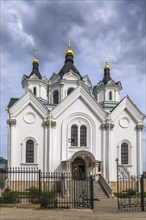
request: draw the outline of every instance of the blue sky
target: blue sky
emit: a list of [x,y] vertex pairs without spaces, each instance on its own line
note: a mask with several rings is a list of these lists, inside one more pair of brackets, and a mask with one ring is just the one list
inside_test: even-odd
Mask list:
[[[76,0],[72,1],[62,0],[55,1],[47,0],[29,0],[25,1],[21,0],[8,0],[4,1],[0,0],[1,24],[1,35],[0,39],[1,43],[1,49],[0,53],[1,63],[0,72],[1,82],[0,86],[1,104],[1,122],[0,153],[2,157],[7,157],[7,114],[5,109],[11,97],[18,98],[23,94],[21,83],[21,79],[24,74],[29,75],[32,69],[33,49],[36,48],[39,50],[38,55],[40,62],[40,72],[48,78],[52,75],[53,72],[58,73],[64,62],[64,53],[67,48],[67,40],[71,39],[71,47],[74,51],[75,55],[74,57],[75,65],[82,75],[88,75],[94,87],[103,77],[103,68],[105,64],[105,57],[108,53],[111,70],[111,75],[114,80],[122,82],[123,88],[121,94],[121,98],[128,94],[129,96],[142,112],[145,113],[146,107],[145,99],[146,89],[146,1],[142,0],[133,1],[129,0],[115,1],[109,0],[105,1],[83,0]],[[146,136],[143,134],[143,153],[145,159],[146,157]]]

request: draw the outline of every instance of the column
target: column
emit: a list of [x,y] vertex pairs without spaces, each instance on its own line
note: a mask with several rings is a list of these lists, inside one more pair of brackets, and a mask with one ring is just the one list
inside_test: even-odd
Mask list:
[[41,99],[41,84],[39,84],[39,95],[38,95]]
[[60,103],[65,97],[64,96],[63,89],[64,83],[62,81],[60,85],[61,86],[60,91]]
[[112,161],[113,161],[111,156],[112,154],[112,130],[114,126],[114,124],[113,124],[111,119],[110,112],[107,119],[106,127],[107,131],[106,146],[107,144],[107,151],[105,152],[106,158],[105,157],[106,163],[106,179],[109,181],[111,181],[112,175],[112,173],[111,173],[113,169],[112,168]]
[[43,149],[43,172],[47,172],[48,171],[47,168],[48,158],[49,160],[48,155],[48,130],[49,122],[47,119],[46,122],[45,120],[43,124],[44,128],[44,142],[43,146],[44,144]]
[[106,166],[105,151],[105,132],[106,126],[105,128],[105,124],[104,122],[101,126],[102,130],[102,138],[101,143],[102,141],[101,146],[101,159],[103,163],[102,175],[103,175],[106,180]]
[[96,160],[95,165],[95,179],[97,182],[99,177],[98,174],[98,162]]
[[137,175],[138,177],[141,173],[142,175],[142,150],[141,152],[142,148],[141,150],[142,145],[141,147],[142,135],[142,131],[144,126],[142,125],[144,124],[139,124],[136,126],[137,134]]
[[67,173],[71,173],[71,163],[72,162],[68,161],[66,163],[66,169]]
[[16,152],[14,150],[16,149],[13,149],[15,138],[14,139],[15,131],[16,119],[11,119],[7,121],[7,122],[9,126],[9,135],[8,150],[8,156],[9,154],[8,161],[8,166],[10,167],[15,166],[15,161],[13,161],[13,155],[17,156],[16,155]]

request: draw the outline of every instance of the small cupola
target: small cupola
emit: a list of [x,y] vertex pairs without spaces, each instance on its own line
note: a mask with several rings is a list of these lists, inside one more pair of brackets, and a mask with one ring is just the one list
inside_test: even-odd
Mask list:
[[106,63],[104,67],[104,76],[103,80],[102,80],[104,84],[106,84],[111,80],[110,73],[110,67],[108,62],[108,58],[110,57],[106,56]]
[[99,82],[95,87],[94,85],[93,92],[94,96],[97,101],[105,110],[110,111],[119,103],[120,99],[120,91],[122,88],[121,82],[120,81],[116,82],[111,78],[110,73],[110,66],[108,62],[108,58],[106,55],[106,63],[104,67],[104,75],[103,80],[99,81]]
[[34,49],[34,58],[32,62],[33,66],[32,71],[29,76],[29,78],[33,75],[35,74],[39,79],[42,79],[42,77],[39,71],[39,61],[37,57],[37,54],[38,50],[36,49]]
[[74,63],[73,56],[74,58],[74,53],[70,46],[70,40],[68,40],[68,48],[65,53],[65,61],[64,65],[61,70],[60,70],[58,74],[59,74],[60,78],[64,78],[62,77],[71,70],[75,73],[79,75],[80,79],[82,78],[79,72],[75,66]]

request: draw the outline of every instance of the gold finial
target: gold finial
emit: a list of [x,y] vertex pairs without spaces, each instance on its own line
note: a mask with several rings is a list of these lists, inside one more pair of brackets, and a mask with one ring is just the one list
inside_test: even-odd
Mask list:
[[37,56],[38,52],[38,51],[35,47],[33,51],[34,51],[34,55],[33,64],[35,62],[39,63]]
[[104,57],[106,58],[106,66],[105,64],[104,69],[109,69],[110,71],[110,67],[108,63],[109,57],[108,56]]
[[109,56],[108,58],[108,56],[104,57],[106,58],[106,63],[108,63]]
[[70,47],[70,40],[68,40],[68,50]]
[[65,51],[65,56],[72,54],[70,55],[74,56],[74,53],[70,47],[70,40],[68,40],[68,48],[66,52]]

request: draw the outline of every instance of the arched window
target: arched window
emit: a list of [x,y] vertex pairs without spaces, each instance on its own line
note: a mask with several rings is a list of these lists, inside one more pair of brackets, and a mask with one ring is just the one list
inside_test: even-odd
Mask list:
[[110,91],[109,94],[109,100],[112,100],[112,91]]
[[58,104],[59,102],[59,94],[58,90],[55,90],[53,94],[53,102],[54,104]]
[[122,143],[121,148],[121,164],[128,164],[129,163],[128,158],[128,144],[126,143]]
[[34,163],[34,142],[32,140],[28,140],[26,143],[26,163]]
[[33,87],[33,93],[36,97],[37,90],[36,87]]
[[72,125],[71,128],[71,146],[78,146],[78,129],[77,125]]
[[67,92],[67,96],[68,95],[75,89],[73,88],[69,88]]
[[86,146],[87,142],[86,144],[87,140],[86,142],[87,138],[87,129],[85,125],[82,125],[80,128],[80,146]]

